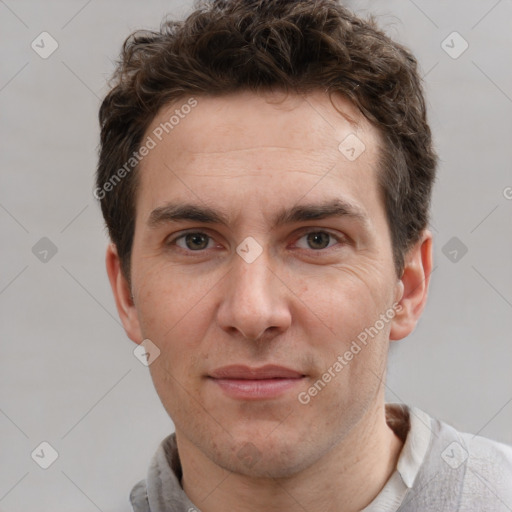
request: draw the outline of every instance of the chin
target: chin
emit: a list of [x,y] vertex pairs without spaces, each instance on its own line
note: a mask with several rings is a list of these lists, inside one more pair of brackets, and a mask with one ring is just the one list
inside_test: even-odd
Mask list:
[[277,479],[288,478],[300,472],[315,462],[315,456],[319,458],[317,449],[314,454],[307,453],[305,449],[313,447],[306,439],[301,441],[294,436],[275,438],[267,438],[255,436],[244,436],[241,440],[237,440],[234,444],[232,438],[229,446],[222,450],[220,443],[213,458],[215,463],[229,471],[252,478],[270,478]]

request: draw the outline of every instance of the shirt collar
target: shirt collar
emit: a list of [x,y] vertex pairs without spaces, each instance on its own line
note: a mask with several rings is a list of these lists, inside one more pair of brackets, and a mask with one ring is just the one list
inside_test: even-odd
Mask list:
[[[408,408],[410,425],[408,434],[397,464],[397,470],[406,486],[412,488],[420,468],[425,458],[432,437],[431,420],[430,416],[423,411],[414,407]],[[386,404],[391,407],[395,404]]]
[[424,461],[431,441],[432,433],[430,416],[418,408],[409,407],[404,404],[392,403],[386,403],[386,422],[398,436],[405,439],[395,470],[375,499],[361,512],[379,512],[383,510],[394,511],[398,510],[408,491],[412,488]]

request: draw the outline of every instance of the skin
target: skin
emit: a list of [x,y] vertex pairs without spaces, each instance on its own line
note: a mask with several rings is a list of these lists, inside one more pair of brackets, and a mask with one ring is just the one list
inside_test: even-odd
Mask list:
[[[156,390],[174,424],[183,473],[182,486],[202,512],[315,510],[356,512],[370,503],[394,471],[402,444],[385,422],[384,383],[389,342],[411,334],[425,306],[432,264],[432,235],[427,229],[407,255],[403,276],[397,277],[393,264],[391,240],[381,193],[377,186],[379,132],[343,97],[333,97],[339,114],[322,91],[304,96],[245,92],[217,98],[197,97],[198,105],[142,160],[136,206],[136,223],[131,264],[131,290],[122,272],[114,244],[107,249],[106,263],[119,314],[128,336],[136,343],[149,338],[162,352],[149,368]],[[243,364],[254,367],[276,363],[307,375],[291,390],[269,400],[239,400],[226,395],[208,376],[213,369],[230,364]],[[280,209],[328,201],[338,197],[357,205],[368,218],[367,225],[347,216],[296,222],[275,227],[271,221]],[[301,404],[296,395],[310,388],[364,330],[397,302],[401,309],[384,327],[308,404]],[[171,201],[206,206],[226,213],[227,225],[186,220],[148,225],[151,212]],[[365,151],[352,162],[337,147],[352,132],[365,144]],[[250,264],[237,254],[236,247],[247,237],[253,237],[264,251]],[[161,109],[145,135],[149,134],[188,98]],[[203,244],[177,237],[186,230],[203,233]],[[330,233],[325,248],[306,235],[320,232]],[[249,450],[249,459],[240,456]]]

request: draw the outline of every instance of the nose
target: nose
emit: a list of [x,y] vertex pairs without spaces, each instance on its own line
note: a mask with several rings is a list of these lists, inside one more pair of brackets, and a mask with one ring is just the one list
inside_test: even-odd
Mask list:
[[291,323],[291,315],[287,298],[287,288],[269,267],[265,250],[255,261],[248,263],[236,253],[230,270],[224,279],[223,298],[218,310],[217,316],[220,327],[231,335],[237,333],[247,340],[256,341],[262,338],[268,341],[287,330]]

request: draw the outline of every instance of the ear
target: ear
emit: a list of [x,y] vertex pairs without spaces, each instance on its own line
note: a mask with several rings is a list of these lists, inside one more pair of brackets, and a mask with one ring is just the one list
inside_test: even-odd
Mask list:
[[424,230],[420,239],[410,250],[406,256],[403,274],[398,282],[398,286],[402,289],[401,298],[399,296],[397,300],[399,306],[396,307],[396,314],[392,321],[390,331],[390,340],[399,340],[404,338],[413,332],[426,304],[431,273],[432,271],[432,233],[428,230]]
[[137,311],[133,301],[131,291],[127,281],[121,269],[121,264],[116,247],[113,243],[108,246],[106,253],[106,268],[115,300],[118,313],[128,337],[139,345],[143,339],[141,332]]

